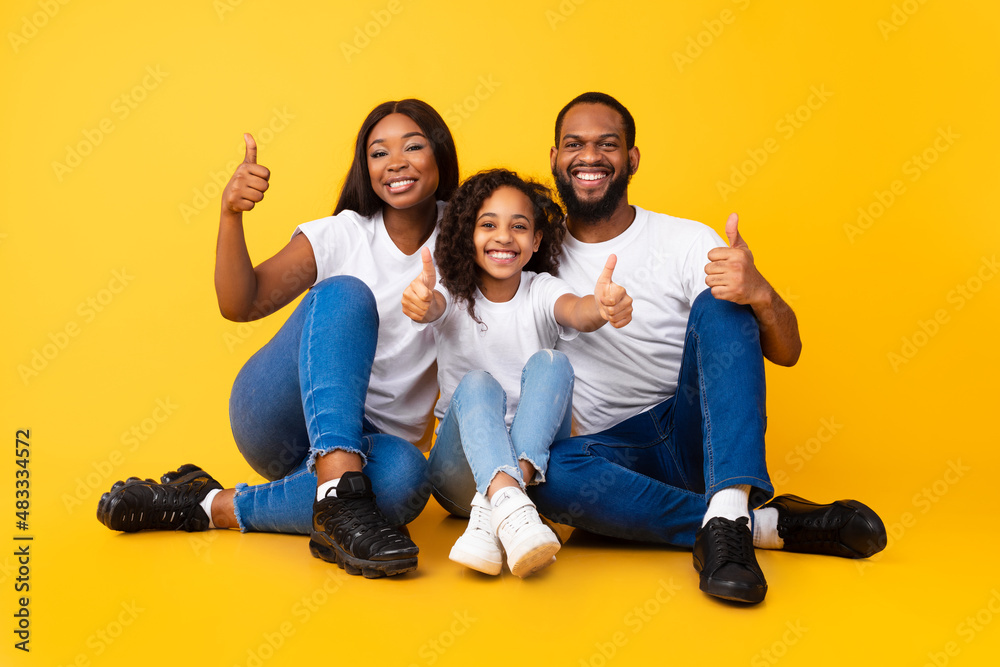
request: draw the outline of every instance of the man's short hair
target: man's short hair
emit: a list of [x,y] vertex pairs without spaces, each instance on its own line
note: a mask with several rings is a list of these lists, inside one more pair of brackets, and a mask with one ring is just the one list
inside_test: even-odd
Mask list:
[[555,127],[555,145],[559,146],[562,124],[565,116],[570,109],[579,104],[598,104],[606,106],[614,110],[621,116],[626,135],[627,150],[633,148],[635,144],[635,122],[628,109],[612,96],[598,92],[587,92],[576,97],[563,107],[557,116]]

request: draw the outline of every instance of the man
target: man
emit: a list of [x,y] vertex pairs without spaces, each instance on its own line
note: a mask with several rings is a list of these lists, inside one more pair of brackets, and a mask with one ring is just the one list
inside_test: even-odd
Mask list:
[[795,364],[802,349],[795,314],[756,269],[750,249],[739,233],[737,215],[731,215],[726,225],[728,244],[703,224],[646,211],[628,203],[628,185],[640,162],[632,116],[616,99],[601,93],[587,93],[572,100],[558,113],[551,168],[568,216],[560,276],[578,290],[589,289],[604,257],[617,254],[616,279],[633,295],[633,322],[621,330],[608,328],[558,344],[575,368],[574,420],[578,436],[553,443],[546,482],[531,489],[541,511],[554,520],[604,535],[692,547],[701,590],[716,597],[748,603],[762,602],[768,586],[754,555],[755,547],[866,558],[885,547],[884,524],[870,508],[853,500],[820,505],[792,496],[779,496],[751,514],[750,510],[773,495],[764,455],[765,407],[764,358],[787,367]]

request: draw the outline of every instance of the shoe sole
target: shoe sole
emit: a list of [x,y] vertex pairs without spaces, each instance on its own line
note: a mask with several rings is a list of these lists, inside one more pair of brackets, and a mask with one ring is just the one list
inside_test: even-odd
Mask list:
[[767,586],[749,588],[735,586],[731,583],[722,581],[716,581],[710,578],[702,578],[699,586],[700,590],[712,596],[730,601],[751,604],[756,604],[762,602],[766,596]]
[[449,555],[449,559],[459,564],[487,575],[499,575],[502,569],[502,561],[493,561],[465,550],[457,544],[452,547]]
[[528,576],[544,568],[553,562],[553,557],[560,549],[560,545],[557,539],[556,540],[543,542],[535,546],[518,558],[512,566],[508,555],[508,564],[513,575],[523,578]]
[[370,579],[404,574],[415,570],[417,566],[417,557],[383,561],[374,561],[357,558],[346,553],[342,548],[335,544],[327,544],[320,533],[313,532],[309,544],[311,554],[315,557],[327,562],[334,563],[351,575],[360,575]]

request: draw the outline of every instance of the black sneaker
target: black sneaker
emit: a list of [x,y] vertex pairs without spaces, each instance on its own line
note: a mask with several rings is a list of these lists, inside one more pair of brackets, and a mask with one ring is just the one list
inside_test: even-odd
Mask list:
[[223,489],[221,484],[200,468],[192,464],[187,464],[162,476],[160,484],[151,479],[144,480],[134,477],[115,483],[109,492],[103,494],[98,504],[97,519],[110,529],[126,532],[134,532],[145,529],[199,531],[209,529],[210,519],[200,505],[210,490]]
[[839,556],[847,558],[867,558],[883,550],[887,542],[887,534],[883,523],[876,513],[864,504],[854,500],[839,500],[829,504],[818,504],[793,495],[781,495],[763,505],[760,509],[775,508],[778,512],[778,534],[784,541],[784,550],[793,552]]
[[700,589],[710,595],[728,600],[754,604],[763,601],[767,590],[766,580],[756,560],[749,520],[744,516],[734,521],[721,517],[715,517],[699,530],[696,536],[693,552],[695,569],[700,573]]
[[373,578],[397,575],[416,570],[419,548],[398,529],[392,526],[376,505],[370,481],[362,472],[347,472],[341,477],[336,489],[337,497],[329,496],[313,504],[313,527],[310,542],[310,550],[313,556],[329,562],[335,562],[349,574]]

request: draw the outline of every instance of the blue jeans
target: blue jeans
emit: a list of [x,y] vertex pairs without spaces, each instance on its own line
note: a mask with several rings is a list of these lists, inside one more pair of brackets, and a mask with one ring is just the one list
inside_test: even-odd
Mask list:
[[364,407],[375,351],[379,321],[374,295],[364,283],[351,276],[337,276],[313,286],[273,339],[247,361],[235,380],[230,402],[230,419],[237,446],[251,467],[271,483],[254,486],[237,484],[234,499],[235,514],[241,530],[309,534],[317,485],[315,457],[338,449],[361,455],[364,473],[370,478],[378,505],[392,524],[401,525],[416,518],[430,495],[426,460],[416,447],[399,437],[381,433],[365,418]]
[[428,462],[434,495],[443,507],[453,514],[468,517],[472,498],[477,491],[484,495],[495,474],[501,471],[510,475],[522,488],[526,487],[517,463],[522,460],[530,462],[536,471],[534,482],[541,483],[546,477],[549,446],[556,437],[565,438],[570,434],[573,379],[572,367],[564,354],[553,350],[542,350],[531,356],[522,371],[520,399],[510,430],[505,427],[506,395],[499,383],[486,371],[471,371],[465,375],[453,394],[449,408],[441,421]]
[[659,405],[599,433],[560,440],[551,445],[548,482],[530,489],[541,513],[558,522],[613,537],[691,547],[706,510],[708,500],[717,490],[738,484],[751,485],[751,507],[761,504],[774,493],[766,468],[764,441],[766,423],[764,370],[757,323],[750,308],[715,299],[707,289],[694,302],[688,321],[677,393]]

